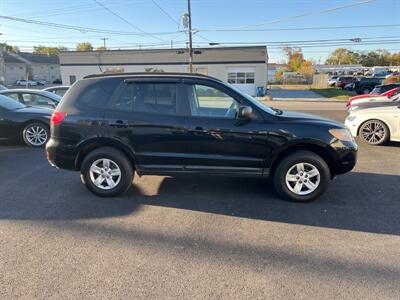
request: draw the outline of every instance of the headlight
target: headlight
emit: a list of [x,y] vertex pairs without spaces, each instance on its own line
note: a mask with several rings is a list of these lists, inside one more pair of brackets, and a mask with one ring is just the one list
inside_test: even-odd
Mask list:
[[330,129],[329,131],[331,135],[341,141],[345,141],[352,142],[354,141],[353,137],[348,129]]
[[349,116],[348,115],[347,120],[351,122],[355,120],[356,118],[356,116]]

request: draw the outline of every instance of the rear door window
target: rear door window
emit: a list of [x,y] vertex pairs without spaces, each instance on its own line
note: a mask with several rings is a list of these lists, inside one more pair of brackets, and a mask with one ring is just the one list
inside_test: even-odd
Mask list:
[[112,103],[111,108],[113,109],[137,112],[142,112],[146,113],[159,114],[173,115],[177,114],[177,85],[174,83],[149,83],[135,82],[124,85],[125,87],[118,98]]

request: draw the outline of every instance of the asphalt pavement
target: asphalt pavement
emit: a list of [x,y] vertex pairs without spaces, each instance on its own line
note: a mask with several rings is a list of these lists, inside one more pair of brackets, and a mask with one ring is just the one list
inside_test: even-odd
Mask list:
[[[95,197],[81,184],[78,173],[54,169],[46,161],[44,150],[2,143],[0,150],[0,299],[35,299],[39,298],[96,299],[112,298],[149,299],[333,299],[400,299],[400,143],[376,147],[360,144],[359,161],[354,171],[338,177],[332,182],[326,194],[315,202],[303,204],[289,202],[279,199],[267,179],[200,176],[161,177],[156,176],[136,177],[135,184],[127,194],[114,200]],[[346,116],[343,103],[293,103],[271,102],[273,106],[287,109],[302,110],[343,121]]]

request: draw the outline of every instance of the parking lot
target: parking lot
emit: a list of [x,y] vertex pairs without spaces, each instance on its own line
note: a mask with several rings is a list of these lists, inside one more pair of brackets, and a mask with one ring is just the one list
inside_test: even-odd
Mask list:
[[[161,298],[170,299],[217,298],[286,299],[301,298],[398,299],[400,292],[400,216],[400,143],[376,147],[360,144],[358,164],[353,172],[339,177],[332,182],[327,193],[315,202],[302,204],[288,202],[278,198],[266,179],[204,176],[164,177],[136,177],[134,187],[122,197],[114,199],[98,198],[85,189],[76,173],[52,169],[46,160],[44,150],[2,143],[0,147],[0,270],[0,298],[7,298]],[[343,121],[346,116],[343,103],[293,102],[272,102],[273,106],[285,109],[301,110]]]

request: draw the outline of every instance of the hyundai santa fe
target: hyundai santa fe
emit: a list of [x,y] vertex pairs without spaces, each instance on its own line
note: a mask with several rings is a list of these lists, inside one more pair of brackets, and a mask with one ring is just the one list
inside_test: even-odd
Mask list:
[[82,181],[90,191],[102,197],[115,196],[127,191],[132,184],[134,175],[171,175],[179,173],[233,174],[239,176],[245,175],[270,177],[279,195],[290,200],[306,202],[317,198],[326,190],[329,183],[336,175],[348,172],[355,166],[357,147],[352,136],[343,124],[327,119],[301,113],[282,111],[265,105],[224,82],[205,75],[170,73],[129,73],[117,74],[90,75],[76,82],[67,92],[51,117],[51,137],[46,146],[48,161],[56,167],[80,172]]

